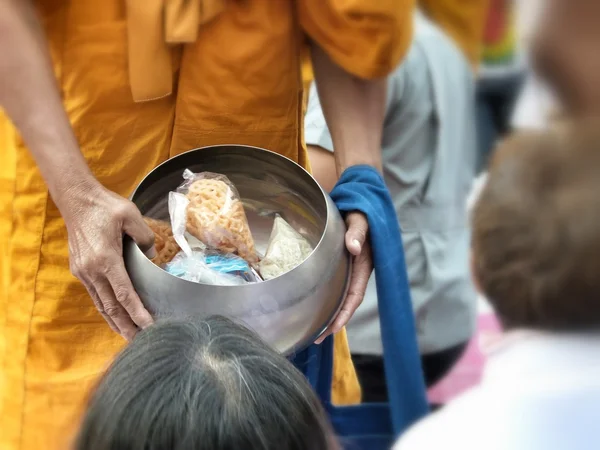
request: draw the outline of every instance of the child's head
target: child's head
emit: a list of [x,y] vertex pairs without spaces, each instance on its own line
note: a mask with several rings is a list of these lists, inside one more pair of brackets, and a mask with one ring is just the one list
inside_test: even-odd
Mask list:
[[585,329],[600,326],[600,122],[595,121],[544,132],[522,134],[508,139],[498,150],[493,159],[486,184],[473,210],[472,227],[473,272],[477,284],[492,304],[504,325],[509,328],[523,327],[555,331]]
[[533,48],[533,60],[538,72],[549,84],[568,113],[579,115],[600,113],[600,35],[600,2],[592,0],[545,0],[542,14],[534,37]]
[[309,450],[330,450],[335,448],[335,441],[320,403],[303,376],[292,364],[265,344],[252,332],[224,318],[215,317],[210,319],[159,323],[143,331],[117,358],[93,394],[78,437],[76,448],[82,450],[183,450],[286,449]]

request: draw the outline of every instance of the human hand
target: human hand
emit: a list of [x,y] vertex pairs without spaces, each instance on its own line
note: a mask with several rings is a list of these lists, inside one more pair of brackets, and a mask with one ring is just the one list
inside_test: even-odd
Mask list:
[[85,286],[93,300],[96,307],[111,328],[128,340],[132,339],[139,329],[143,329],[152,323],[152,318],[141,302],[132,285],[124,265],[122,242],[123,233],[129,235],[151,259],[155,255],[154,242],[154,234],[146,224],[140,212],[134,204],[97,184],[93,189],[74,189],[64,196],[64,202],[61,210],[67,227],[69,240],[70,270]]
[[317,344],[322,343],[326,337],[339,331],[347,324],[356,310],[363,301],[369,279],[373,269],[373,265],[371,247],[368,239],[367,239],[369,226],[366,216],[359,212],[352,212],[347,215],[346,222],[348,229],[345,236],[346,247],[352,256],[352,272],[348,292],[341,309],[332,323],[316,341]]

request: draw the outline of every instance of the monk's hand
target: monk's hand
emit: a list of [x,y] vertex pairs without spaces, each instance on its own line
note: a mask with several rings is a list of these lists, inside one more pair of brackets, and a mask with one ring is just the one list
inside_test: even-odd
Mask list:
[[352,212],[346,216],[346,224],[348,229],[345,236],[346,247],[352,256],[352,272],[348,292],[341,309],[332,323],[316,342],[318,344],[322,343],[326,337],[339,331],[347,324],[357,309],[363,301],[369,279],[373,270],[373,264],[371,248],[368,238],[368,221],[364,214],[357,212]]
[[71,272],[84,284],[99,311],[111,328],[130,341],[139,331],[152,323],[152,318],[141,302],[133,287],[125,268],[123,258],[122,238],[124,233],[130,236],[150,258],[155,256],[153,232],[147,225],[137,207],[129,201],[97,184],[91,188],[73,188],[64,197],[61,212],[67,224]]

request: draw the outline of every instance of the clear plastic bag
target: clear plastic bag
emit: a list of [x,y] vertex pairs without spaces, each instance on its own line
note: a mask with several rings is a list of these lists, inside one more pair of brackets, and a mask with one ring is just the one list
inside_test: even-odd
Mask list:
[[313,249],[310,243],[281,217],[277,216],[275,219],[268,246],[265,256],[259,264],[259,270],[260,274],[264,280],[272,279],[284,274],[301,264],[312,253]]
[[175,192],[170,192],[168,199],[168,206],[173,236],[180,248],[184,251],[186,255],[191,256],[192,254],[192,250],[186,235],[186,220],[187,208],[189,204],[189,201],[185,195]]
[[207,172],[198,174],[185,170],[183,174],[184,182],[175,193],[171,193],[169,199],[169,207],[174,233],[180,246],[189,254],[185,243],[181,242],[184,238],[185,230],[207,246],[224,254],[228,253],[238,255],[251,264],[256,264],[258,260],[253,240],[243,205],[236,189],[226,176]]

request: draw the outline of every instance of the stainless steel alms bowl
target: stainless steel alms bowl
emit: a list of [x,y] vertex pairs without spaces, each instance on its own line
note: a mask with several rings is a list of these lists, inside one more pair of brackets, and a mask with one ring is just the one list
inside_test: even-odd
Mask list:
[[157,219],[168,220],[168,194],[182,183],[182,173],[187,167],[194,172],[212,172],[226,175],[236,185],[244,204],[257,249],[261,254],[265,252],[275,215],[279,214],[313,244],[314,251],[305,262],[291,271],[273,280],[240,286],[215,286],[195,283],[178,278],[164,271],[149,260],[129,237],[124,240],[124,260],[134,287],[149,311],[156,317],[173,317],[223,315],[244,323],[282,353],[289,354],[302,349],[313,342],[325,329],[337,312],[345,295],[349,279],[350,260],[344,244],[345,225],[334,203],[307,172],[291,160],[269,151],[257,148],[237,145],[224,145],[193,150],[170,159],[150,172],[134,191],[132,199],[144,215]]

